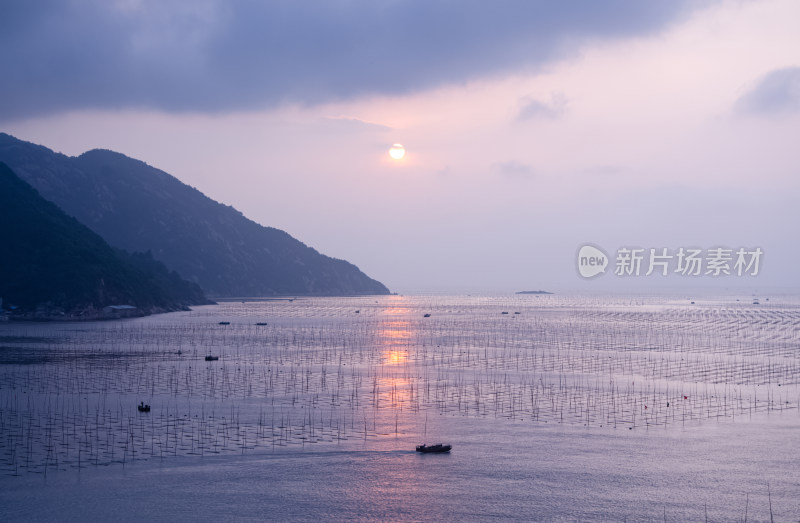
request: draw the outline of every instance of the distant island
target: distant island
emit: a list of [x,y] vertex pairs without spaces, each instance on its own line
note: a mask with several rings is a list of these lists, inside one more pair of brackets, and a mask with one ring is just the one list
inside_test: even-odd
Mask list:
[[542,290],[537,290],[533,291],[529,290],[527,291],[520,291],[515,293],[515,294],[520,295],[549,295],[554,294],[554,293]]

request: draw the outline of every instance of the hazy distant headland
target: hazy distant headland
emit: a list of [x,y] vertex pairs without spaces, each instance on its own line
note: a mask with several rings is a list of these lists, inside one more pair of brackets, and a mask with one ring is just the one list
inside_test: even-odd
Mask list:
[[[390,294],[386,286],[371,278],[347,261],[328,257],[280,230],[253,222],[232,207],[220,204],[172,176],[145,163],[108,150],[93,150],[76,157],[68,157],[41,146],[19,140],[0,132],[0,161],[6,163],[17,176],[35,188],[41,195],[96,233],[112,247],[134,252],[150,252],[153,258],[188,281],[197,284],[209,297],[244,296],[309,295],[324,296]],[[278,196],[266,194],[265,201]]]
[[547,295],[554,294],[554,293],[542,290],[529,290],[525,291],[519,291],[514,294],[521,295]]

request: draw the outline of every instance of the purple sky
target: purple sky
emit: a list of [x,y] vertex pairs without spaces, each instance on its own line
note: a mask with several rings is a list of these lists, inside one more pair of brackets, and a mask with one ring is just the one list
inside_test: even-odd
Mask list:
[[[580,290],[699,285],[797,290],[800,165],[800,4],[793,0],[697,2],[374,2],[319,2],[312,11],[295,2],[127,2],[4,2],[0,7],[0,130],[73,156],[91,148],[110,148],[159,167],[260,223],[281,228],[324,253],[349,260],[396,291],[509,291],[533,288]],[[608,275],[588,282],[577,277],[574,255],[585,241],[613,252],[619,247],[760,247],[765,251],[762,273],[756,278],[618,278]],[[391,161],[387,150],[398,141],[408,148],[404,160]]]

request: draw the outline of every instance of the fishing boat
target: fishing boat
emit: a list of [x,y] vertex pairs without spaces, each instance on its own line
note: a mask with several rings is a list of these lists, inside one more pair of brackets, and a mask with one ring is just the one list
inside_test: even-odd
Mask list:
[[423,453],[445,453],[450,451],[452,447],[451,445],[444,445],[440,443],[435,445],[424,445],[426,444],[416,446],[416,451]]
[[218,361],[219,359],[219,357],[217,356],[209,355],[205,357],[205,361]]
[[137,406],[138,411],[141,412],[150,412],[151,408],[150,409],[150,405],[146,405],[142,402],[139,403],[141,404]]

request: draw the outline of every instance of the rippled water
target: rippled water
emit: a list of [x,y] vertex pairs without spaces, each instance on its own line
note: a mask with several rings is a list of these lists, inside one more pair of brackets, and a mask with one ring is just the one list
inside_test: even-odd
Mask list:
[[[756,307],[729,297],[685,302],[657,298],[635,299],[544,297],[392,297],[228,303],[187,312],[127,321],[84,324],[13,324],[0,326],[0,515],[5,519],[256,519],[465,520],[494,518],[588,520],[744,520],[770,520],[770,505],[776,521],[800,520],[800,414],[800,305],[790,297]],[[420,455],[412,449],[421,441],[453,443],[450,455]],[[139,400],[152,405],[150,414],[135,411]],[[220,361],[205,362],[207,354],[219,355]]]

